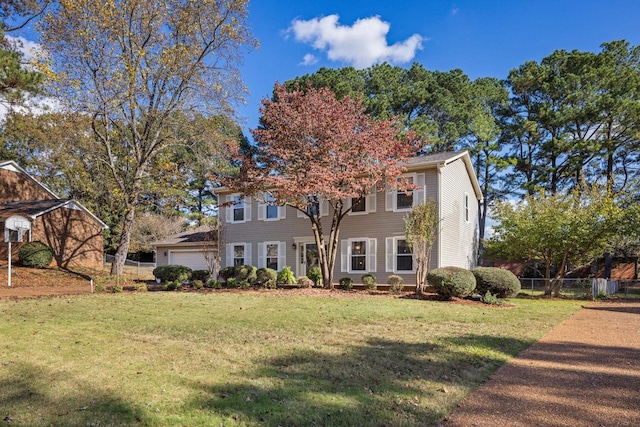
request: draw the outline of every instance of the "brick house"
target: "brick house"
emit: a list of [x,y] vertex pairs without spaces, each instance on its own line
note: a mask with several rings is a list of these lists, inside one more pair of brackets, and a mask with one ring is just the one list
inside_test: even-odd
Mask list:
[[[103,264],[103,232],[108,226],[77,201],[70,199],[60,199],[52,192],[13,161],[2,161],[0,165],[0,231],[5,229],[5,220],[14,215],[25,217],[31,222],[31,229],[24,238],[23,242],[12,245],[12,259],[16,259],[19,248],[28,241],[42,241],[52,249],[55,264],[61,267],[76,266],[95,266]],[[0,260],[6,261],[8,245],[3,241],[0,245]]]

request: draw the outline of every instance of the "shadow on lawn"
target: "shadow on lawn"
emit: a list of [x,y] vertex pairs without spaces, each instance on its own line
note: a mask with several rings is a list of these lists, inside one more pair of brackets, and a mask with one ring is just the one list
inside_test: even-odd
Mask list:
[[37,366],[20,362],[4,362],[11,364],[11,378],[0,378],[0,418],[8,425],[31,425],[64,426],[78,425],[87,426],[118,425],[134,425],[143,424],[144,411],[119,397],[113,396],[106,392],[90,388],[80,383],[75,384],[69,389],[61,390],[56,384],[56,379],[65,374]]
[[462,398],[464,393],[486,379],[504,360],[504,354],[513,356],[531,343],[512,339],[487,336],[470,335],[452,340],[441,340],[436,344],[421,344],[373,339],[363,346],[355,346],[345,353],[337,356],[316,351],[293,352],[289,355],[257,362],[253,371],[243,373],[243,380],[221,386],[193,383],[199,398],[192,403],[193,407],[214,412],[233,420],[270,426],[327,425],[434,425]]

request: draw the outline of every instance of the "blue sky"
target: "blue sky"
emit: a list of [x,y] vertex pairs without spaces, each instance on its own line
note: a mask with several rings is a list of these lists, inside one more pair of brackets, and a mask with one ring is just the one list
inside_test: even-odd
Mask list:
[[[251,0],[249,22],[260,48],[246,55],[242,67],[243,78],[250,92],[246,104],[238,109],[245,132],[249,138],[248,128],[257,128],[261,98],[270,95],[274,83],[317,71],[320,67],[337,68],[362,63],[367,58],[377,56],[363,53],[380,51],[380,38],[373,38],[371,27],[360,31],[354,23],[371,18],[368,24],[388,23],[389,29],[384,37],[388,47],[421,38],[421,46],[411,55],[405,53],[404,59],[411,57],[407,62],[394,62],[403,67],[417,61],[429,69],[446,70],[460,68],[473,79],[480,77],[506,78],[509,71],[529,60],[538,61],[558,49],[590,51],[597,52],[601,43],[624,38],[633,45],[640,45],[640,0],[511,0],[493,1],[475,0],[453,1],[430,0],[390,1],[365,1]],[[313,55],[314,63],[305,62],[305,55]],[[338,14],[337,21],[321,20]],[[300,40],[296,40],[295,28],[307,28],[298,32]],[[314,47],[314,41],[318,46],[324,44],[324,49]],[[330,60],[329,53],[340,59]]]
[[[258,126],[260,101],[271,93],[274,84],[317,71],[321,67],[338,68],[351,65],[361,68],[386,60],[395,65],[408,66],[417,61],[428,69],[446,70],[460,68],[473,79],[480,77],[506,78],[509,71],[529,60],[538,61],[558,49],[590,51],[597,52],[601,43],[625,38],[633,45],[640,45],[640,0],[430,0],[382,1],[360,0],[335,1],[287,0],[251,0],[249,6],[249,24],[261,47],[245,55],[241,69],[249,93],[245,104],[238,107],[238,115],[246,136],[252,139],[248,130]],[[27,30],[21,35],[35,42],[37,35]]]

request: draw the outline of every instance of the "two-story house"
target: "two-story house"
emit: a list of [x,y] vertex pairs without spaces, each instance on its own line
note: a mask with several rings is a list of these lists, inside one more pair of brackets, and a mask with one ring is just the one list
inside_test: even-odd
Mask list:
[[[339,235],[339,247],[333,280],[349,276],[358,284],[365,273],[374,275],[378,283],[385,283],[390,274],[402,275],[406,284],[415,284],[415,261],[404,236],[404,218],[414,205],[430,199],[436,200],[441,220],[438,238],[433,248],[429,267],[454,266],[466,268],[474,267],[477,256],[478,203],[483,197],[468,152],[442,153],[411,158],[406,164],[406,177],[419,188],[407,193],[388,186],[384,191],[373,191],[364,199],[346,200],[346,204],[353,209],[341,223]],[[225,204],[219,213],[222,224],[221,240],[223,245],[222,266],[229,266],[245,264],[281,270],[285,265],[290,266],[297,276],[305,275],[308,268],[318,264],[318,250],[312,234],[310,220],[295,208],[287,206],[276,206],[268,202],[270,196],[246,197],[224,188],[218,190],[220,202]],[[327,218],[326,228],[330,225],[329,203],[323,202],[319,207],[321,215]]]

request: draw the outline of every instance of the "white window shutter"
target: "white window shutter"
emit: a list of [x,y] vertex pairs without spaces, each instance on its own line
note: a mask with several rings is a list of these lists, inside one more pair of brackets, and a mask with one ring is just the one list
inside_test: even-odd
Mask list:
[[349,244],[348,240],[341,240],[341,272],[348,272],[348,256]]
[[244,257],[245,261],[245,265],[252,265],[251,249],[251,245],[250,243],[246,243],[245,246],[245,252]]
[[244,212],[244,220],[248,222],[249,221],[251,220],[251,199],[250,197],[246,197],[244,203],[245,203]]
[[414,194],[416,195],[415,199],[414,200],[414,205],[418,205],[425,202],[425,175],[424,173],[420,173],[418,174],[417,175],[417,182],[416,184],[419,188],[415,190]]
[[258,208],[257,206],[258,212],[258,220],[261,221],[265,220],[266,216],[266,208],[267,204],[260,201],[265,200],[266,200],[266,196],[264,193],[260,193],[257,200],[258,200]]
[[286,212],[287,206],[285,205],[278,207],[278,219],[286,219]]
[[394,187],[393,189],[388,183],[386,186],[386,197],[385,210],[388,211],[393,211],[394,209],[394,200],[396,195],[396,191]]
[[258,243],[258,260],[257,267],[260,268],[265,268],[266,266],[266,244],[264,243]]
[[328,216],[329,206],[329,204],[327,200],[321,199],[320,202],[320,216]]
[[376,212],[377,196],[377,192],[375,186],[372,191],[367,195],[366,200],[366,207],[367,213],[372,213]]
[[230,267],[228,266],[233,266],[233,245],[231,244],[227,244],[226,247],[226,255],[225,266]]
[[367,256],[367,272],[377,272],[377,239],[375,238],[368,239]]
[[394,237],[387,237],[385,240],[385,245],[386,257],[385,268],[386,272],[393,272],[394,268],[394,264],[393,260],[394,256]]
[[278,269],[281,270],[286,264],[286,242],[279,242],[278,245]]
[[[228,205],[225,207],[226,217],[226,222],[229,223],[233,222],[233,205]],[[228,195],[224,198],[227,203],[231,202],[232,198],[233,197]]]

